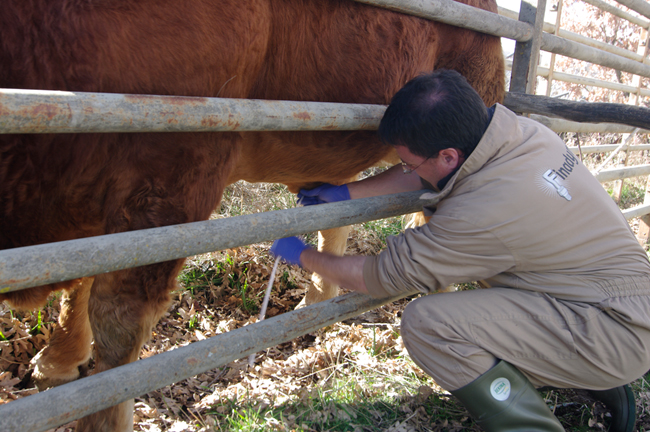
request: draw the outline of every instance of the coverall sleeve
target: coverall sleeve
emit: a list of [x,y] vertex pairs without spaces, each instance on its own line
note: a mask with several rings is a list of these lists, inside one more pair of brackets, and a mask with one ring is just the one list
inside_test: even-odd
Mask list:
[[400,235],[388,238],[386,248],[379,256],[370,257],[366,260],[363,271],[365,283],[371,296],[381,298],[417,290],[423,293],[430,293],[438,291],[454,283],[462,283],[486,279],[514,268],[516,260],[505,245],[491,232],[474,226],[468,222],[451,217],[434,215],[428,224],[415,229],[409,229]]

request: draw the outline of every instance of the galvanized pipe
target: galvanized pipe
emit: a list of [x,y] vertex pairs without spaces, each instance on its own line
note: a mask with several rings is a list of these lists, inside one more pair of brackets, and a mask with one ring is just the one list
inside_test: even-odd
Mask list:
[[609,53],[592,47],[564,39],[544,32],[542,35],[541,49],[547,51],[604,66],[646,77],[650,77],[650,66],[626,58],[618,55]]
[[386,107],[380,105],[256,100],[239,99],[94,93],[9,89],[0,89],[0,133],[67,133],[90,132],[191,132],[297,130],[376,130]]
[[410,293],[391,298],[377,299],[356,293],[352,293],[307,307],[270,318],[263,321],[191,344],[185,347],[169,351],[60,386],[0,406],[0,428],[3,432],[44,431],[85,416],[173,383],[224,365],[230,362],[290,340],[302,335],[392,302],[415,293]]
[[627,221],[636,217],[640,217],[650,213],[650,204],[641,204],[641,205],[631,208],[622,211],[622,212]]
[[[611,144],[613,145],[592,145],[577,147],[579,146],[572,146],[566,147],[570,150],[577,155],[582,154],[605,153],[612,152],[617,149],[620,145]],[[625,146],[621,149],[628,152],[641,151],[645,151],[650,150],[650,144],[646,144],[644,145],[639,145]]]
[[601,183],[620,179],[627,178],[650,175],[650,165],[639,165],[639,166],[620,168],[615,168],[602,171],[595,176]]
[[100,236],[0,251],[0,293],[6,292],[129,268],[167,261],[213,251],[348,225],[419,211],[426,204],[432,204],[437,201],[419,199],[424,190],[405,193],[381,196],[328,204],[325,209],[322,205],[305,207],[178,225]]
[[[529,41],[533,36],[533,29],[531,25],[490,12],[449,0],[411,0],[407,2],[400,0],[355,0],[362,3],[369,4],[404,13],[496,36],[509,38],[521,42]],[[650,77],[650,66],[639,63],[618,55],[609,53],[578,43],[547,34],[542,34],[541,49],[558,54],[567,56],[646,77]]]
[[598,8],[611,14],[619,17],[639,26],[646,29],[650,28],[650,21],[638,17],[613,6],[609,4],[602,0],[582,0]]
[[[643,61],[643,56],[631,51],[589,38],[566,30],[561,28],[556,32],[556,25],[548,22],[544,22],[543,29],[545,32],[555,34],[560,37],[579,43],[590,46],[633,60],[641,62]],[[516,20],[518,19],[518,12],[513,11],[502,7],[498,7],[498,11],[499,15]]]
[[650,5],[647,1],[641,0],[615,0],[619,3],[622,4],[644,16],[647,18],[650,18]]
[[492,35],[516,40],[520,42],[531,40],[533,36],[532,26],[522,22],[502,17],[497,14],[450,0],[355,0],[361,3],[372,5],[407,14],[435,21]]
[[[553,80],[566,82],[588,86],[594,86],[618,91],[625,92],[636,93],[638,89],[634,86],[601,80],[593,78],[563,73],[561,72],[553,71]],[[538,66],[536,75],[547,78],[549,76],[550,72],[549,68]],[[650,89],[641,88],[640,91],[641,96],[645,96],[650,97]],[[506,70],[512,69],[512,60],[506,60]]]

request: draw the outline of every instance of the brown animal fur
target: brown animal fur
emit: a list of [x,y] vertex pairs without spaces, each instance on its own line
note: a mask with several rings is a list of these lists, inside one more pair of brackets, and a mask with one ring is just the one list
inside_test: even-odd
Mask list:
[[[453,68],[462,73],[490,105],[503,99],[504,69],[499,39],[345,0],[12,0],[4,2],[0,22],[0,87],[122,93],[370,103],[386,104],[399,88],[417,74],[437,68]],[[17,135],[0,135],[0,249],[204,220],[218,205],[225,185],[240,180],[285,183],[293,191],[322,182],[342,183],[381,160],[394,156],[371,132],[264,132],[256,133]],[[44,302],[51,290],[68,288],[60,331],[36,360],[36,373],[47,385],[75,379],[77,366],[88,359],[89,324],[95,341],[96,368],[101,371],[136,360],[152,326],[166,309],[182,260],[100,275],[92,278],[0,295],[17,307],[33,308]],[[78,431],[123,431],[131,425],[131,405],[126,403],[79,420]],[[308,304],[336,295],[336,287],[317,287],[308,293]],[[496,12],[493,0],[469,0],[470,4]],[[327,249],[342,254],[346,244],[339,235]]]

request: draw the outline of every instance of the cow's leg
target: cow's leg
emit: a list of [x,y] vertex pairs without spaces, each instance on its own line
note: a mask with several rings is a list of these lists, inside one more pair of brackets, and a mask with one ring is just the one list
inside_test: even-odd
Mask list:
[[[176,135],[171,138],[149,135],[139,135],[137,145],[145,156],[144,160],[132,159],[133,164],[125,168],[119,185],[110,191],[116,196],[107,212],[106,233],[121,232],[205,220],[218,204],[238,150],[238,134],[218,135]],[[153,326],[169,307],[170,292],[178,288],[177,276],[185,260],[174,260],[95,276],[88,304],[88,314],[93,335],[96,373],[130,363],[138,359],[143,344],[150,339]],[[77,431],[94,432],[112,432],[133,430],[133,399],[120,404],[90,415],[78,421]],[[130,135],[124,139],[136,139]],[[161,175],[152,177],[151,172]]]
[[34,367],[33,378],[38,388],[42,390],[72,381],[80,376],[79,367],[85,364],[89,359],[91,352],[92,333],[88,318],[88,299],[94,278],[83,278],[74,281],[74,285],[64,290],[61,302],[61,309],[58,321],[59,325],[54,331],[48,345],[39,352],[32,360]]
[[[341,256],[345,251],[348,237],[350,230],[350,226],[336,228],[320,231],[318,236],[319,240],[318,250]],[[338,285],[326,282],[316,273],[312,273],[312,281],[308,290],[304,298],[298,306],[298,308],[320,302],[338,296]]]
[[[96,276],[88,306],[88,312],[95,342],[95,374],[137,360],[142,346],[150,337],[153,326],[168,308],[170,301],[169,292],[177,287],[176,276],[184,260],[169,262]],[[133,399],[78,420],[77,431],[100,432],[131,431],[133,426]]]
[[423,212],[418,212],[404,215],[404,229],[413,229],[424,225],[428,222],[429,218],[426,217]]
[[[340,256],[344,255],[347,244],[347,240],[351,229],[350,225],[342,227],[319,231],[318,236],[318,251],[325,252]],[[338,285],[324,281],[320,275],[312,273],[311,283],[305,296],[297,307],[298,308],[310,305],[336,297],[339,291]],[[358,175],[342,183],[347,183],[358,180]]]

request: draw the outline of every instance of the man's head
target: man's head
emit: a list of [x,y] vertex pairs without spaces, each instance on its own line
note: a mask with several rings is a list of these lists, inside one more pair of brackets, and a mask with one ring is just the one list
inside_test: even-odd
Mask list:
[[381,121],[379,128],[380,138],[387,144],[406,147],[412,154],[426,158],[435,158],[441,150],[449,148],[458,149],[462,157],[467,158],[479,142],[487,127],[488,119],[487,108],[478,94],[460,74],[452,70],[439,70],[432,73],[414,78],[395,94]]

